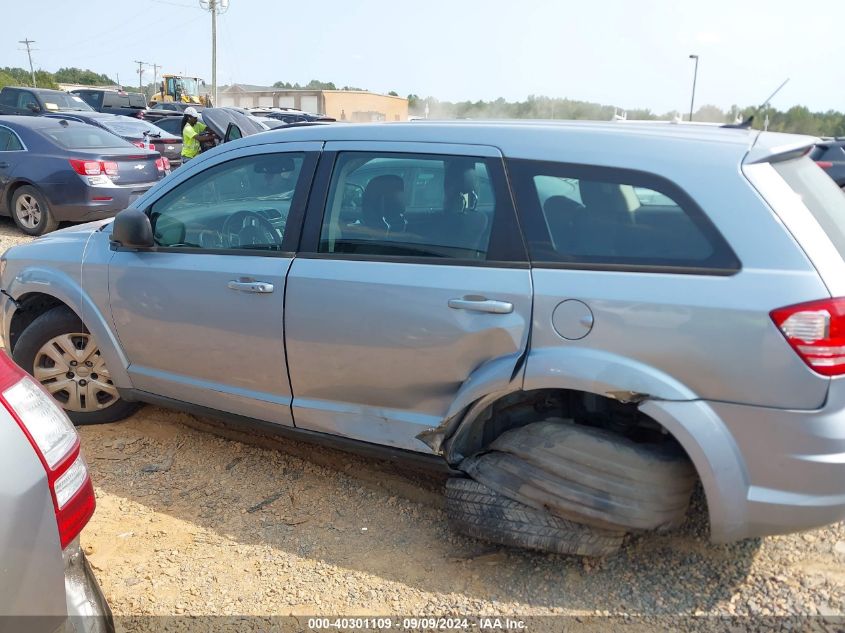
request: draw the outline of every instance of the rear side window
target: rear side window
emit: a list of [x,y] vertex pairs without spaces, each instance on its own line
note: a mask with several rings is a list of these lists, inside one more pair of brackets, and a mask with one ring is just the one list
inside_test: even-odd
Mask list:
[[0,151],[19,151],[23,149],[22,145],[16,134],[9,129],[8,128],[0,127]]
[[654,175],[635,171],[535,161],[510,161],[509,166],[532,260],[536,263],[581,268],[621,268],[648,271],[688,272],[729,274],[739,269],[739,261],[725,241],[699,207],[675,184]]
[[107,131],[85,124],[76,125],[72,124],[68,127],[60,126],[53,128],[39,130],[39,132],[60,146],[69,149],[85,149],[110,148],[131,146],[131,144]]
[[502,182],[495,192],[493,160],[478,157],[413,154],[387,154],[349,152],[338,155],[320,239],[319,252],[401,257],[488,260],[494,223],[512,213]]
[[801,199],[825,232],[841,256],[845,259],[845,195],[832,179],[820,168],[807,158],[801,158],[773,163],[773,167]]

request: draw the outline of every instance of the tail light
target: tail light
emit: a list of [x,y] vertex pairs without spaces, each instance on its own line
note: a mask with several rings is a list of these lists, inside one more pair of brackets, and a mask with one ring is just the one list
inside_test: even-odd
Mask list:
[[774,310],[769,315],[794,350],[809,367],[818,373],[827,376],[836,376],[845,374],[845,298],[835,298],[805,303]]
[[111,161],[102,161],[102,170],[106,175],[111,176],[118,176],[118,163]]
[[159,172],[163,172],[168,171],[171,169],[170,163],[168,158],[164,157],[161,157],[155,160],[156,167]]
[[132,144],[142,149],[156,151],[154,144],[141,141],[132,141]]
[[52,497],[61,545],[63,549],[76,538],[92,516],[96,506],[93,488],[85,462],[81,455],[79,438],[73,426],[63,411],[41,386],[19,368],[4,354],[0,354],[0,400],[18,424],[30,442],[45,469]]
[[93,176],[100,175],[103,171],[101,162],[81,159],[69,159],[70,164],[76,173],[87,176]]
[[829,169],[833,167],[833,163],[829,161],[816,161],[816,164],[823,169]]

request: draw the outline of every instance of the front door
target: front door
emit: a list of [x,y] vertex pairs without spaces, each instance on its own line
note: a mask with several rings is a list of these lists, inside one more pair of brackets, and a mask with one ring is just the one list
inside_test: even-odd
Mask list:
[[415,451],[429,452],[416,434],[441,422],[460,389],[480,366],[497,358],[515,367],[526,346],[531,314],[531,280],[499,153],[494,148],[409,144],[327,143],[308,211],[302,249],[290,270],[287,289],[286,336],[296,426]]
[[108,267],[111,311],[118,335],[129,361],[129,372],[136,390],[290,426],[290,392],[285,361],[283,327],[285,284],[316,159],[313,144],[287,144],[287,150],[268,152],[221,160],[165,192],[146,208],[154,230],[156,248],[145,252],[116,252]]

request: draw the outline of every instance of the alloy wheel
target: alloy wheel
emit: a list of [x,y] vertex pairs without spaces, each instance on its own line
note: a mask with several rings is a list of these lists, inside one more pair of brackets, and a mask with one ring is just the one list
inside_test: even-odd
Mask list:
[[41,221],[42,216],[42,212],[38,203],[34,196],[29,194],[25,194],[18,197],[15,206],[15,213],[21,224],[28,229],[35,229]]

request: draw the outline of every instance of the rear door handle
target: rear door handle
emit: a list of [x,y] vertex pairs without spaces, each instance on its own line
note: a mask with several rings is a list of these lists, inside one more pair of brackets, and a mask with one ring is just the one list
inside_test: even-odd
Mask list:
[[513,312],[513,304],[509,302],[494,300],[490,300],[485,297],[473,295],[469,295],[461,298],[456,298],[448,300],[448,306],[453,309],[460,310],[464,310],[497,314],[508,314]]
[[6,162],[0,162],[0,168],[4,169],[9,167],[11,166],[10,163]]
[[263,294],[272,293],[274,290],[274,285],[270,283],[266,282],[250,280],[251,281],[241,280],[230,280],[227,285],[228,288],[237,291]]

